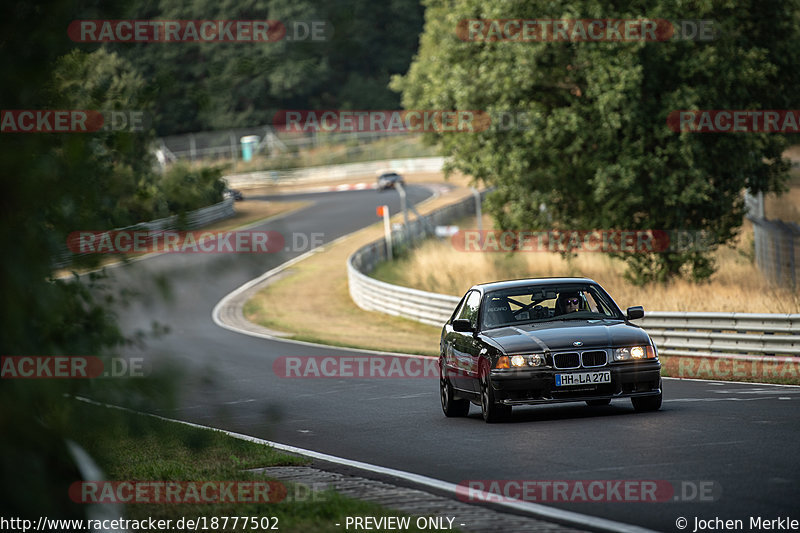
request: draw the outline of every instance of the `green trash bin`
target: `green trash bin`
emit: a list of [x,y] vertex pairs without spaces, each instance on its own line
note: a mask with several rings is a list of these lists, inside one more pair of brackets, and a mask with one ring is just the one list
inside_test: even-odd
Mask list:
[[251,161],[256,148],[260,140],[260,137],[256,135],[242,136],[240,140],[242,151],[242,159],[246,162]]

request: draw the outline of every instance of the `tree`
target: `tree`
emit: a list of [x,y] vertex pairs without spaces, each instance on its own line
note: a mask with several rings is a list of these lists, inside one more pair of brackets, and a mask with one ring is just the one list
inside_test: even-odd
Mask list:
[[[470,0],[427,1],[426,23],[419,51],[407,75],[393,79],[393,88],[402,91],[405,108],[484,110],[496,118],[506,112],[526,119],[507,129],[494,122],[488,130],[475,133],[452,132],[432,135],[453,158],[450,168],[463,170],[485,185],[497,187],[487,206],[501,229],[682,229],[704,232],[711,245],[672,253],[626,254],[629,275],[640,283],[683,275],[702,280],[714,272],[710,252],[732,239],[743,220],[742,190],[782,191],[789,166],[780,156],[787,144],[786,136],[773,133],[675,133],[666,124],[671,111],[699,109],[791,109],[797,107],[798,95],[797,1],[705,2],[679,6],[673,2],[562,0],[543,5],[514,1],[490,5]],[[503,42],[461,40],[456,30],[463,19],[712,19],[717,38],[710,41],[671,40],[651,42]]]
[[[422,26],[422,10],[418,0],[394,0],[388,4],[362,0],[243,0],[235,2],[217,2],[206,0],[185,4],[161,0],[155,2],[134,2],[124,6],[124,12],[101,4],[84,8],[72,16],[76,19],[215,20],[280,20],[291,34],[299,24],[321,21],[326,24],[325,40],[230,43],[226,42],[112,43],[105,45],[130,62],[147,82],[145,89],[154,102],[155,123],[160,136],[214,129],[238,128],[268,124],[280,109],[396,109],[400,104],[398,95],[387,87],[391,75],[405,72],[416,48],[418,34]],[[89,51],[100,45],[82,43],[81,50]]]
[[[86,355],[106,357],[128,340],[119,329],[110,305],[119,301],[119,294],[105,299],[94,290],[90,279],[64,281],[52,279],[54,259],[71,231],[96,228],[113,213],[120,191],[108,183],[120,168],[141,170],[149,159],[147,134],[100,133],[0,133],[3,193],[0,197],[0,245],[4,255],[0,267],[0,357]],[[147,379],[107,383],[68,379],[0,379],[0,471],[4,474],[0,491],[0,516],[24,518],[82,516],[87,507],[70,502],[66,488],[80,478],[63,437],[73,418],[77,401],[67,401],[64,396],[90,394],[97,400],[137,402],[154,406],[152,390],[166,391],[170,388]],[[126,75],[124,65],[111,55],[70,55],[72,44],[66,37],[66,24],[74,15],[71,1],[5,2],[0,7],[0,28],[6,37],[0,45],[0,63],[5,83],[0,84],[0,96],[5,110],[40,110],[67,109],[74,105],[132,105],[135,101],[126,98],[136,94],[135,76]],[[82,74],[80,85],[70,82]]]
[[98,163],[97,167],[79,181],[83,193],[75,198],[87,209],[71,209],[69,213],[93,214],[94,220],[81,220],[85,224],[91,224],[98,229],[110,229],[166,216],[170,212],[159,188],[158,175],[154,170],[156,162],[151,150],[154,137],[151,120],[152,105],[144,95],[146,82],[130,62],[105,48],[98,48],[90,53],[75,49],[57,59],[46,99],[59,108],[103,111],[108,126],[113,126],[114,113],[127,118],[132,113],[140,113],[143,118],[141,130],[127,127],[126,118],[119,121],[120,127],[95,132],[85,137],[72,140],[79,142],[87,159]]

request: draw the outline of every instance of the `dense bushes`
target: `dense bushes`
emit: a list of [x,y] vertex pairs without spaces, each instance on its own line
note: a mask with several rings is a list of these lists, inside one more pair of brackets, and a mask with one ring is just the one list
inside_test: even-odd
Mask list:
[[192,167],[185,163],[177,163],[169,168],[164,174],[159,185],[170,214],[178,213],[192,210],[207,206],[221,201],[225,185],[221,178],[222,172],[221,167]]

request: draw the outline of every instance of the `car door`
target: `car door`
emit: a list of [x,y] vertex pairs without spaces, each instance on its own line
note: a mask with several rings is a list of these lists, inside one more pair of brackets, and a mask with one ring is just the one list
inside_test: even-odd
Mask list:
[[[455,380],[451,381],[455,387],[464,390],[474,392],[479,390],[476,384],[477,372],[475,365],[475,359],[480,349],[480,344],[473,332],[454,332],[453,357],[458,376]],[[468,319],[475,330],[478,326],[478,319],[481,297],[480,292],[474,290],[469,293],[457,318]]]
[[452,385],[455,387],[457,377],[454,372],[457,362],[454,351],[454,347],[457,339],[456,333],[453,327],[452,322],[460,316],[464,307],[468,293],[463,296],[450,319],[445,323],[440,343],[440,350],[444,363],[443,369],[445,377],[449,379]]

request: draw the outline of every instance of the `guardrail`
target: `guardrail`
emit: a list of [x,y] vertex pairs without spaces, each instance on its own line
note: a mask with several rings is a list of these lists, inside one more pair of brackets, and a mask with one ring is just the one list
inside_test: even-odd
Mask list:
[[[700,313],[654,311],[637,321],[652,337],[662,355],[708,357],[729,356],[751,358],[755,356],[800,356],[800,314]],[[377,280],[366,275],[380,262],[386,260],[385,244],[382,239],[364,246],[351,255],[347,263],[350,295],[353,301],[363,309],[402,317],[439,327],[449,318],[459,301],[459,297],[429,292],[398,286]],[[466,214],[475,201],[470,198],[447,208],[460,207],[449,211],[444,208],[427,216],[434,216],[440,224]],[[403,240],[401,232],[393,232],[393,239]]]
[[[354,302],[363,309],[382,312],[415,320],[431,325],[440,326],[445,322],[459,301],[458,297],[433,293],[392,285],[372,278],[366,275],[373,270],[378,263],[387,259],[387,253],[384,239],[380,239],[361,248],[349,257],[347,263],[350,295]],[[434,233],[435,227],[475,213],[475,198],[471,196],[458,202],[438,209],[428,214],[410,221],[408,235],[403,228],[392,231],[393,248],[407,246],[418,240]],[[406,239],[411,239],[412,243],[408,243]],[[480,196],[485,196],[486,190]]]
[[374,253],[373,247],[383,248],[384,243],[380,241],[361,249],[353,255],[348,263],[348,276],[351,298],[362,309],[381,312],[414,320],[434,326],[442,326],[452,313],[461,298],[453,296],[427,292],[394,285],[374,279],[360,272],[354,264],[352,260],[358,252]]
[[[178,229],[191,230],[235,215],[233,197],[227,197],[222,201],[212,205],[188,212],[182,215],[174,215],[164,218],[135,224],[131,226],[109,230],[111,232],[130,230],[136,230],[147,231],[154,234]],[[57,256],[54,267],[61,268],[71,264],[72,258],[88,254],[82,253],[72,253],[65,243]]]
[[[221,202],[186,213],[183,217],[185,224],[181,224],[183,229],[192,230],[215,221],[224,219],[235,215],[234,204],[234,198],[228,197]],[[180,223],[181,215],[172,215],[172,216],[131,226],[131,228],[141,228],[153,231],[163,231],[176,229]]]
[[303,168],[275,171],[261,171],[233,174],[224,177],[231,187],[241,187],[265,185],[278,183],[285,184],[289,183],[296,184],[307,182],[338,180],[356,176],[364,176],[377,177],[377,172],[389,169],[399,172],[440,172],[445,161],[443,157],[422,157],[420,158],[411,158],[393,159],[356,163]]
[[640,325],[645,328],[659,348],[659,352],[668,355],[710,356],[721,355],[800,356],[800,314],[776,314],[720,313],[650,312],[640,321]]

